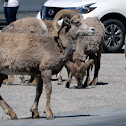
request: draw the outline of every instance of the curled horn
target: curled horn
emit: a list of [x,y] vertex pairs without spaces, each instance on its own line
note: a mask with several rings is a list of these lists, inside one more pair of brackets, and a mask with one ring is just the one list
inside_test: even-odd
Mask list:
[[[68,20],[72,18],[74,14],[78,13],[74,10],[62,9],[64,10],[59,11],[55,16],[53,21],[53,25],[55,30],[58,31],[57,25],[59,24],[57,23],[59,19],[60,20],[62,18],[66,19],[65,20],[64,24],[65,23],[67,26],[68,24]],[[68,18],[65,18],[66,17]]]
[[90,66],[93,67],[92,65],[94,64],[94,60],[93,59],[89,59],[86,63],[85,62],[81,68],[81,71],[82,73],[86,71]]

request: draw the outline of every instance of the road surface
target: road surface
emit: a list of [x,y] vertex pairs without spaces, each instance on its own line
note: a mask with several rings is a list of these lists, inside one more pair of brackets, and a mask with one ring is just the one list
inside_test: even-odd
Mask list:
[[[45,93],[42,97],[39,108],[40,112],[40,119],[31,119],[31,113],[29,113],[29,110],[32,105],[34,97],[35,90],[35,86],[26,86],[20,85],[20,81],[17,75],[15,80],[14,85],[2,85],[0,92],[4,98],[13,108],[17,114],[19,119],[17,120],[10,120],[10,117],[4,114],[4,112],[0,107],[0,126],[53,126],[51,125],[58,126],[126,126],[126,71],[125,69],[126,65],[126,61],[124,53],[120,53],[116,54],[116,53],[111,54],[103,53],[101,61],[101,68],[99,74],[99,84],[94,87],[89,87],[86,89],[73,89],[74,86],[76,86],[76,82],[74,78],[73,78],[70,90],[65,88],[65,81],[63,81],[63,85],[57,85],[56,76],[53,76],[53,89],[51,103],[55,119],[53,120],[47,120],[43,112],[45,103]],[[65,68],[62,71],[63,80],[67,80],[67,74]],[[92,76],[92,71],[91,76]]]

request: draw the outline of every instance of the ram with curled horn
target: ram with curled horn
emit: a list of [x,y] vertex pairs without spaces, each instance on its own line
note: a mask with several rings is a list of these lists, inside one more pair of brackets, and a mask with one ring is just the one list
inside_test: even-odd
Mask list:
[[[80,18],[80,22],[76,23],[72,19],[74,16],[70,19],[70,27],[66,26],[61,29],[58,35],[58,37],[57,41],[55,39],[56,35],[39,35],[37,36],[32,34],[16,33],[0,33],[0,80],[1,78],[0,84],[0,88],[3,80],[5,77],[5,75],[12,74],[20,75],[18,74],[27,75],[25,74],[35,76],[37,84],[36,87],[36,92],[35,99],[33,105],[30,110],[32,113],[32,117],[34,118],[38,118],[39,116],[38,106],[40,95],[41,97],[43,87],[43,83],[45,84],[46,96],[46,104],[45,111],[47,119],[49,119],[53,118],[53,113],[51,109],[50,102],[52,90],[52,85],[51,81],[52,75],[57,74],[62,68],[68,60],[72,57],[74,50],[73,43],[76,45],[77,40],[79,36],[89,35],[93,35],[94,33],[94,28],[90,27],[88,27],[85,23],[81,14],[79,13],[74,14]],[[16,114],[12,109],[5,101],[0,94],[0,105],[7,114],[13,119],[17,118]],[[61,53],[61,47],[57,46],[57,42],[58,42],[62,43],[63,47],[66,47],[62,51],[65,53]],[[57,16],[60,12],[55,15]]]
[[[24,18],[17,20],[14,22],[13,22],[4,28],[3,28],[1,32],[21,33],[24,33],[37,36],[56,36],[58,31],[61,27],[62,26],[59,26],[57,22],[60,18],[64,17],[65,18],[64,20],[64,24],[68,27],[66,28],[70,28],[70,20],[73,16],[74,15],[79,11],[76,10],[62,10],[64,11],[60,11],[58,15],[55,16],[54,21],[45,20],[41,20],[34,17],[30,17]],[[13,83],[14,79],[12,75],[11,78],[8,79],[8,83]],[[22,80],[23,84],[25,82],[24,77],[21,78],[23,78]],[[34,78],[33,77],[30,81],[30,83],[31,83]],[[33,82],[35,82],[34,80]]]
[[[82,22],[84,22],[84,20],[80,12],[76,10],[69,10],[65,9],[61,11],[57,14],[55,16],[53,23],[53,25],[56,31],[59,32],[58,25],[57,21],[58,23],[58,19],[59,21],[62,17],[63,21],[62,25],[61,30],[62,28],[62,27],[67,26],[67,29],[70,29],[72,25],[73,26],[75,27],[73,28],[79,30],[77,31],[79,35],[80,34],[87,36],[85,35],[91,35],[93,34],[88,31],[92,30],[90,31],[95,31],[94,27],[90,27],[90,28],[86,25],[88,24],[84,24],[83,26]],[[78,29],[77,28],[81,26],[85,28],[83,29],[87,29],[87,32],[81,32],[81,29],[82,28]],[[70,30],[71,34],[71,35],[75,33],[71,33],[76,31],[72,31],[72,30],[73,29]],[[77,37],[73,35],[72,37]],[[80,30],[80,33],[79,31]]]
[[63,19],[63,23],[62,26],[66,26],[65,25],[70,27],[70,20],[73,16],[76,12],[77,14],[77,11],[75,10],[62,10],[64,11],[60,11],[58,15],[56,15],[53,21],[53,25],[56,31],[58,32],[60,30],[57,28],[58,26],[57,27],[58,23],[57,24],[58,20]]

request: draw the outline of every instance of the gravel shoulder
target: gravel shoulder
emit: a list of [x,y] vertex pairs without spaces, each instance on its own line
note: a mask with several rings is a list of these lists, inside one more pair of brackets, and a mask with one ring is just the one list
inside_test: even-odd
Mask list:
[[[69,89],[65,88],[65,82],[64,80],[63,85],[57,85],[56,76],[53,76],[53,82],[52,80],[53,89],[51,99],[51,105],[54,116],[58,117],[59,116],[77,116],[82,115],[86,116],[93,115],[97,115],[98,113],[102,115],[109,111],[115,111],[118,109],[125,108],[126,100],[126,72],[125,68],[126,66],[126,62],[125,55],[122,53],[115,54],[117,53],[109,54],[103,53],[102,55],[101,64],[101,68],[99,74],[99,84],[93,87],[89,87],[85,89],[75,89],[71,88]],[[16,113],[19,119],[26,118],[31,118],[31,116],[30,109],[33,103],[35,95],[35,86],[31,86],[21,85],[20,84],[19,76],[15,76],[15,80],[14,85],[7,85],[3,84],[0,90],[0,93],[2,96],[13,109]],[[45,105],[46,100],[45,93],[45,88],[43,88],[43,93],[40,99],[39,106],[40,117],[45,117],[45,114],[43,113]],[[5,115],[3,110],[0,106],[0,120],[7,120],[11,118],[7,115]],[[65,68],[63,68],[62,73],[63,79],[66,80],[67,78],[67,74]],[[76,82],[74,78],[73,77],[71,87],[76,86]],[[91,74],[91,78],[93,74],[93,72],[92,71]],[[26,79],[30,78],[26,75]]]

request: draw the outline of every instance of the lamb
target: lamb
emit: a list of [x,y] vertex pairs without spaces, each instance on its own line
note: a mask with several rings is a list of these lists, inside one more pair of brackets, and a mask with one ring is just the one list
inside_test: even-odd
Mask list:
[[[57,13],[54,19],[53,24],[55,29],[57,30],[56,26],[57,22],[61,17],[64,17],[64,20],[60,30],[58,30],[58,35],[56,36],[45,35],[41,36],[30,35],[22,33],[0,33],[0,88],[2,84],[2,82],[5,78],[5,75],[14,74],[31,75],[35,76],[37,84],[36,87],[36,94],[35,99],[33,105],[31,109],[33,119],[34,118],[38,118],[39,116],[38,107],[39,99],[41,95],[43,87],[43,83],[45,84],[46,94],[46,99],[47,99],[45,108],[46,118],[49,119],[53,118],[53,113],[51,109],[50,102],[50,100],[52,89],[51,79],[52,75],[57,74],[62,68],[72,55],[74,51],[74,48],[78,39],[78,36],[93,35],[95,31],[93,27],[89,27],[85,23],[81,14],[77,12],[70,10],[61,10],[61,11]],[[16,114],[12,109],[5,101],[0,94],[0,105],[8,115],[10,115],[11,119],[17,119],[17,115]],[[67,16],[67,18],[66,18],[63,16]]]
[[[73,63],[69,64],[70,69],[71,73],[69,75],[68,79],[66,83],[66,87],[69,88],[70,86],[72,75],[75,76],[75,77],[77,81],[77,88],[84,88],[91,84],[96,85],[98,81],[98,74],[100,67],[100,62],[103,44],[104,31],[104,27],[102,23],[95,17],[93,17],[88,18],[84,21],[90,26],[96,27],[95,28],[95,32],[94,36],[88,36],[82,37],[84,36],[79,36],[77,42],[78,40],[76,47],[76,51],[73,56]],[[94,73],[94,77],[92,81],[90,83],[89,71],[90,67],[88,67],[86,80],[85,81],[84,85],[82,84],[84,76],[85,76],[85,71],[82,66],[83,66],[84,63],[87,57],[91,63],[92,65],[94,62],[95,68]],[[93,59],[93,61],[90,60]]]

